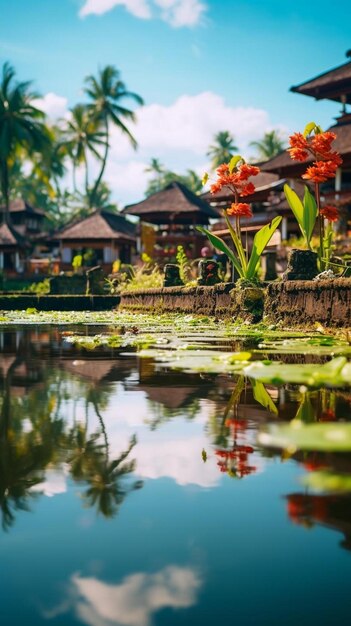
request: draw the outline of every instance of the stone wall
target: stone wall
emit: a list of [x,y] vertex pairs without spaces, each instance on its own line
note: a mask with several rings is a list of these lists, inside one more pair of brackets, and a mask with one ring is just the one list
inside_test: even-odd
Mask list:
[[[280,321],[287,326],[312,326],[317,322],[327,326],[338,326],[351,327],[351,279],[341,278],[336,280],[306,281],[290,281],[270,283],[265,290],[264,311],[265,320],[269,323],[276,323]],[[232,282],[213,286],[183,287],[173,287],[133,292],[122,292],[121,297],[121,308],[143,312],[179,312],[191,314],[214,315],[224,319],[239,317],[250,320],[250,315],[247,308],[242,306],[240,299],[231,292],[235,286]],[[251,321],[259,321],[257,316],[251,316]]]
[[265,303],[265,315],[273,322],[282,321],[288,325],[310,326],[317,322],[326,325],[351,327],[351,278],[341,278],[332,280],[308,281],[288,281],[269,284],[266,294]]
[[192,314],[211,315],[219,315],[225,317],[230,317],[233,313],[235,307],[229,292],[236,286],[232,283],[223,283],[213,286],[181,287],[171,287],[148,290],[143,290],[136,292],[121,292],[121,307],[129,310],[153,312],[179,312]]

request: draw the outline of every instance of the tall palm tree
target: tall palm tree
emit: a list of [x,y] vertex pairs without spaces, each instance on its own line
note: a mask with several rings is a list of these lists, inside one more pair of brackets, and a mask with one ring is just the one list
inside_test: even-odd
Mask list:
[[152,157],[149,164],[144,171],[147,173],[152,173],[155,177],[160,176],[164,173],[165,170],[163,165],[158,158],[156,158]]
[[273,130],[269,132],[266,132],[261,140],[251,142],[249,146],[255,147],[257,151],[257,158],[262,161],[265,161],[275,156],[283,150],[285,146],[285,142],[280,136],[278,130]]
[[234,138],[229,131],[220,131],[215,135],[214,140],[214,144],[210,145],[207,154],[211,159],[211,167],[214,171],[218,167],[223,163],[229,162],[234,153],[239,151],[237,146],[236,146]]
[[98,123],[102,124],[105,136],[105,148],[100,172],[97,178],[91,194],[91,206],[94,202],[94,198],[103,176],[106,166],[109,148],[110,132],[111,123],[119,128],[129,139],[133,147],[136,148],[137,142],[125,124],[125,121],[135,121],[135,113],[131,110],[121,105],[121,101],[128,99],[134,100],[137,104],[142,105],[143,101],[141,97],[135,93],[127,91],[125,84],[121,81],[120,72],[113,66],[109,65],[99,71],[97,78],[91,75],[85,79],[86,88],[85,92],[92,102],[89,106],[90,111]]
[[2,195],[5,206],[4,221],[9,223],[9,208],[11,184],[11,168],[19,151],[25,156],[32,153],[43,153],[50,147],[50,135],[44,123],[45,115],[33,105],[33,100],[38,96],[30,90],[31,82],[19,82],[15,80],[15,69],[8,63],[4,63],[2,70],[2,75],[0,81],[0,182]]
[[73,181],[74,191],[76,191],[76,179],[75,175],[77,166],[83,164],[85,168],[85,190],[88,195],[89,187],[88,158],[89,151],[99,160],[101,159],[98,148],[105,145],[105,137],[103,132],[99,130],[98,123],[92,116],[86,105],[78,104],[70,112],[70,118],[66,123],[63,130],[63,134],[65,138],[66,149],[71,156],[73,165]]

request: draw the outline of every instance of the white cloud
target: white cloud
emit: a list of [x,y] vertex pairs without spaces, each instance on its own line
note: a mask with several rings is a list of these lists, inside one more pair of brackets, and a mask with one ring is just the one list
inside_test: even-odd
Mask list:
[[203,15],[206,10],[206,5],[198,0],[155,0],[155,2],[162,10],[161,17],[167,22],[174,27],[194,26],[200,22]]
[[[196,95],[182,95],[169,105],[154,103],[137,109],[137,122],[128,126],[138,142],[138,151],[133,150],[126,136],[122,135],[118,128],[111,126],[110,151],[105,178],[112,188],[115,200],[122,205],[138,201],[142,198],[150,175],[144,171],[152,157],[158,157],[167,168],[182,173],[190,168],[201,174],[208,166],[207,150],[213,139],[215,134],[222,130],[228,130],[234,137],[240,153],[247,157],[253,152],[248,145],[253,140],[260,139],[266,131],[271,130],[272,126],[267,111],[254,107],[233,106],[226,103],[223,97],[209,90]],[[36,102],[52,119],[67,116],[67,99],[51,92]],[[89,160],[91,180],[96,176],[99,168],[97,164]],[[83,172],[78,173],[78,178],[83,177]]]
[[60,494],[65,493],[67,489],[66,477],[68,473],[67,465],[63,464],[56,468],[52,468],[46,469],[45,474],[45,480],[42,482],[32,487],[31,489],[44,495],[50,497]]
[[227,130],[232,133],[241,153],[246,156],[250,155],[249,143],[262,137],[264,132],[272,128],[268,113],[264,110],[253,107],[229,106],[221,96],[212,92],[204,92],[193,96],[183,95],[170,105],[150,104],[137,110],[137,123],[130,127],[138,142],[138,152],[133,151],[126,137],[122,136],[118,128],[113,128],[111,132],[111,148],[108,172],[108,180],[122,201],[127,203],[137,201],[142,198],[142,193],[145,188],[149,175],[144,172],[145,166],[152,157],[158,157],[167,167],[172,168],[181,173],[190,167],[201,173],[207,166],[207,150],[217,132]]
[[201,581],[198,573],[191,568],[171,565],[153,574],[149,573],[138,573],[128,576],[119,584],[107,584],[94,577],[83,577],[78,574],[71,577],[72,586],[66,600],[52,610],[43,612],[44,616],[49,619],[65,613],[73,606],[79,619],[84,623],[93,626],[147,626],[151,624],[153,614],[164,608],[188,608],[196,603],[197,593],[201,586]]
[[160,18],[175,28],[184,27],[190,27],[194,26],[200,22],[204,13],[207,9],[206,5],[200,0],[86,0],[79,12],[80,17],[85,17],[92,14],[101,15],[111,10],[117,6],[122,6],[130,13],[136,17],[143,19],[149,19],[154,15]]
[[101,15],[111,10],[115,7],[119,5],[123,6],[130,13],[136,17],[143,19],[149,19],[151,16],[151,10],[147,0],[86,0],[79,13],[80,17],[84,17],[91,14]]
[[35,99],[33,102],[34,106],[46,113],[50,120],[54,121],[67,115],[67,110],[68,102],[67,98],[58,95],[52,92],[49,92],[42,98]]

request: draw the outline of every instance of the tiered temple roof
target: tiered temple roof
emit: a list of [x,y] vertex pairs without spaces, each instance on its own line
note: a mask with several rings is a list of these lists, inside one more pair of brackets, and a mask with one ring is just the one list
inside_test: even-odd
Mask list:
[[[324,73],[299,85],[291,87],[291,91],[313,97],[318,100],[323,99],[333,100],[338,102],[342,101],[344,104],[351,103],[351,61],[348,62]],[[350,51],[347,54],[349,57]]]

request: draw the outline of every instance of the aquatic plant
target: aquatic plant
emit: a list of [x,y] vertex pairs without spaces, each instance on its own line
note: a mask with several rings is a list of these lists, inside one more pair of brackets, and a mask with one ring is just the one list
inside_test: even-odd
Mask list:
[[[342,159],[339,153],[332,149],[332,144],[336,137],[335,133],[328,131],[324,132],[319,125],[312,122],[306,125],[303,133],[295,133],[289,137],[290,148],[287,150],[294,161],[305,162],[309,157],[313,157],[313,163],[307,167],[302,179],[314,183],[315,198],[306,185],[302,202],[295,191],[286,184],[284,188],[285,194],[290,207],[293,212],[298,223],[307,248],[312,250],[311,239],[318,219],[319,230],[318,253],[321,271],[329,267],[333,246],[333,222],[338,221],[338,211],[336,207],[329,205],[322,205],[320,190],[320,185],[330,179],[335,178],[337,169],[342,163]],[[327,227],[324,226],[327,221]]]
[[[260,257],[282,220],[281,216],[275,217],[270,224],[266,225],[259,230],[254,237],[251,254],[249,257],[247,235],[245,245],[243,244],[240,221],[242,217],[251,218],[253,214],[249,203],[241,202],[242,198],[252,195],[255,191],[255,187],[250,179],[258,175],[260,171],[258,167],[246,163],[241,155],[236,155],[228,163],[224,163],[217,168],[217,180],[211,187],[210,191],[214,194],[225,188],[229,189],[235,198],[231,206],[223,210],[223,214],[232,240],[236,255],[222,239],[203,227],[197,227],[200,232],[206,234],[213,247],[226,254],[241,278],[253,283],[257,283]],[[206,183],[209,177],[206,173],[202,182]],[[230,217],[234,217],[234,224],[230,222]]]

